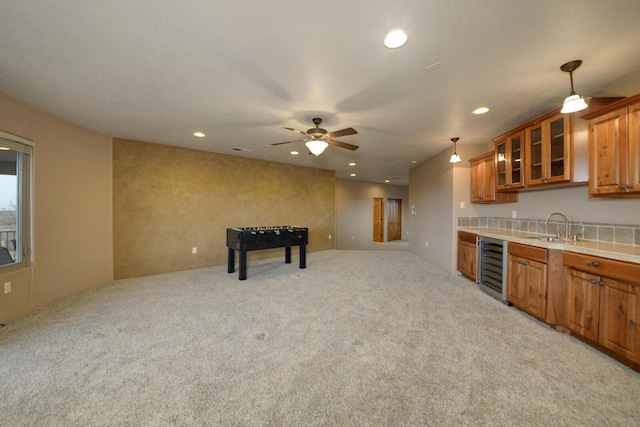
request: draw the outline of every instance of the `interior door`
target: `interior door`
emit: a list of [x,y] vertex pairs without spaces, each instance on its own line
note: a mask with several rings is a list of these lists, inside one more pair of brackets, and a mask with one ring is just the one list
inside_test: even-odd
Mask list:
[[402,236],[401,229],[401,199],[388,199],[387,203],[388,207],[387,212],[387,241],[401,240]]
[[373,216],[374,220],[373,227],[373,242],[384,242],[384,232],[383,228],[384,220],[384,202],[383,198],[374,198],[374,211]]

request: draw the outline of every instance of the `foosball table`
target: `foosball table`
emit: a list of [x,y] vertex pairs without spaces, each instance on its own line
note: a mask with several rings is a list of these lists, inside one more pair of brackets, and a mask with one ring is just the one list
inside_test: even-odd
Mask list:
[[299,255],[299,268],[302,269],[306,268],[306,246],[308,243],[308,228],[295,226],[267,226],[265,227],[245,227],[227,228],[228,266],[228,273],[235,273],[235,251],[239,252],[239,280],[246,280],[247,276],[246,272],[247,268],[247,252],[250,251],[285,247],[285,263],[291,263],[291,246],[300,246]]

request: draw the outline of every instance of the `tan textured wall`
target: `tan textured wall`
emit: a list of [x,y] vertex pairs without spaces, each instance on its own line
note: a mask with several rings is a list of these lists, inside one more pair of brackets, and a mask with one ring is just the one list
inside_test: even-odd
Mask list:
[[[305,226],[309,228],[309,252],[335,248],[328,235],[335,235],[335,172],[328,171],[137,141],[113,139],[114,271],[115,278],[127,278],[227,264],[226,228],[248,226],[289,225]],[[248,262],[262,258],[284,256],[284,249],[248,252]],[[293,248],[293,262],[297,260],[297,249]],[[198,253],[192,254],[192,247],[197,247]],[[308,258],[308,265],[312,264],[312,257]]]
[[35,308],[46,306],[60,299],[108,282],[113,279],[112,214],[111,196],[112,174],[111,161],[112,147],[110,138],[65,122],[0,94],[0,129],[34,141],[36,145],[33,161],[33,245],[31,249],[33,256],[33,267],[6,274],[0,274],[0,283],[12,281],[12,292],[6,295],[0,292],[0,323],[5,323],[27,313]]

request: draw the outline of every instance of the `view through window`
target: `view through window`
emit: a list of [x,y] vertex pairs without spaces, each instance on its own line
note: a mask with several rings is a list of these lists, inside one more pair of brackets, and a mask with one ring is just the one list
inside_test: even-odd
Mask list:
[[10,266],[25,265],[28,258],[29,241],[30,237],[29,230],[29,203],[30,161],[33,147],[26,140],[0,131],[0,268],[4,269]]

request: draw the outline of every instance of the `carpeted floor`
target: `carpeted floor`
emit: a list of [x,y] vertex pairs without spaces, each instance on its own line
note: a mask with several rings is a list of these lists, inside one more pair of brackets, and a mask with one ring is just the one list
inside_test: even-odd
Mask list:
[[249,262],[248,281],[238,281],[237,274],[226,274],[226,266],[120,281],[77,295],[17,320],[0,329],[0,426],[152,426],[156,425],[203,426],[399,426],[446,425],[565,426],[588,425],[640,426],[640,375],[590,347],[484,295],[469,280],[450,276],[409,251],[352,250],[308,253],[306,270],[278,259]]

